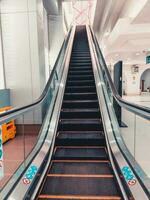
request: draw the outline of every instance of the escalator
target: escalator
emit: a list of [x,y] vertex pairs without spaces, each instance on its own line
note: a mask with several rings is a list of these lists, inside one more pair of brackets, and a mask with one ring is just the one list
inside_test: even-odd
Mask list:
[[73,199],[77,200],[82,199],[84,200],[89,199],[93,200],[100,199],[106,200],[107,199],[116,200],[123,199],[109,159],[103,127],[96,89],[90,53],[86,30],[86,26],[78,26],[76,29],[74,41],[66,85],[61,111],[59,121],[53,154],[47,173],[37,196],[37,200],[48,199]]

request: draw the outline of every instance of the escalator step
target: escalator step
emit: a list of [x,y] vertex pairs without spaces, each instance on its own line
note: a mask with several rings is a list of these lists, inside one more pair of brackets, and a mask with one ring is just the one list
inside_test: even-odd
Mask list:
[[88,70],[93,72],[91,66],[83,66],[85,67],[81,66],[83,67],[78,66],[76,67],[71,67],[70,66],[69,71],[75,72],[76,71],[82,71],[80,72],[84,71],[88,71]]
[[96,93],[96,87],[94,86],[72,86],[70,87],[66,87],[65,92],[70,93]]
[[[86,54],[90,56],[90,51],[86,50],[88,51],[84,51],[82,50],[81,52],[81,45],[78,50],[77,48],[74,49],[73,47],[72,54],[72,55],[77,54],[82,55]],[[87,48],[88,50],[88,47]]]
[[72,54],[72,58],[77,58],[75,59],[84,58],[89,58],[90,57],[90,53],[81,53],[77,52]]
[[77,71],[69,70],[69,75],[89,75],[93,74],[93,71],[91,70],[78,70],[80,71],[75,70]]
[[86,177],[60,177],[55,176],[57,177],[47,177],[43,188],[39,197],[43,195],[50,195],[52,198],[54,194],[55,195],[56,195],[58,199],[60,194],[60,196],[83,196],[81,197],[87,196],[91,197],[94,196],[93,198],[94,200],[94,197],[103,197],[104,200],[108,199],[104,197],[117,197],[119,197],[119,193],[116,185],[115,180],[112,176],[112,178],[102,178],[90,177],[92,178]]
[[102,146],[106,145],[104,135],[100,132],[94,132],[90,131],[88,132],[72,131],[73,132],[66,131],[68,132],[62,131],[64,132],[59,132],[56,139],[56,145],[62,146],[60,145],[67,146],[98,146]]
[[72,57],[71,60],[71,62],[78,62],[82,63],[87,62],[91,62],[91,58],[89,57],[86,58],[82,57],[84,58],[80,57],[81,58],[74,57],[76,58]]
[[97,100],[97,94],[95,93],[83,93],[85,94],[79,93],[65,93],[64,96],[64,100],[73,100],[71,99],[76,100]]
[[42,199],[47,200],[121,200],[121,197],[118,196],[114,197],[105,197],[107,196],[103,197],[96,197],[98,196],[94,197],[85,196],[87,197],[83,196],[58,196],[54,195],[56,196],[52,195],[54,196],[50,195],[52,196],[48,195],[40,195],[38,199],[39,200],[44,200]]
[[106,151],[104,147],[99,147],[93,146],[95,147],[90,146],[86,147],[75,147],[77,146],[72,147],[60,146],[61,147],[56,147],[53,157],[53,159],[62,160],[68,159],[71,160],[79,159],[84,160],[107,160],[108,157]]
[[87,63],[81,63],[79,64],[70,64],[70,69],[75,68],[80,68],[78,67],[83,68],[84,71],[84,68],[88,67],[92,68],[92,65]]
[[61,131],[73,131],[71,130],[78,131],[98,131],[103,129],[103,126],[101,121],[99,120],[101,119],[81,119],[83,120],[79,119],[62,119],[59,121],[58,130]]
[[68,80],[94,80],[94,76],[92,75],[68,75]]
[[100,114],[99,109],[62,109],[61,111],[60,118],[63,119],[83,119],[100,118]]
[[71,64],[72,62],[77,63],[91,63],[91,58],[87,59],[71,59]]
[[76,61],[71,61],[70,64],[70,66],[85,66],[86,65],[91,66],[93,64],[91,63],[93,62],[89,61],[84,62],[86,61],[82,62],[78,61],[74,62]]
[[68,160],[64,161],[60,161],[54,160],[56,161],[52,161],[52,163],[51,168],[50,168],[48,173],[55,174],[89,174],[105,174],[109,175],[112,174],[112,170],[109,161],[80,161],[82,160],[75,161],[71,160],[71,161]]
[[72,109],[74,108],[78,109],[89,108],[87,109],[93,108],[97,108],[97,110],[99,106],[98,101],[99,100],[82,100],[76,101],[78,100],[71,100],[73,101],[69,100],[71,101],[67,100],[69,101],[63,101],[62,108],[65,109],[63,108],[68,108]]
[[67,81],[66,86],[95,86],[95,81],[94,80],[88,81],[90,80],[85,80],[81,81]]

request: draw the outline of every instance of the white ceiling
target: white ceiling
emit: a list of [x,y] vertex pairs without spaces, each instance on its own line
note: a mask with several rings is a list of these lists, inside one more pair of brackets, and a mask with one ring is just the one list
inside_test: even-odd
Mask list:
[[[94,17],[93,28],[97,36],[105,56],[108,62],[112,62],[112,60],[116,61],[121,59],[125,62],[134,62],[145,63],[145,58],[147,54],[150,50],[150,0],[97,0],[96,9],[92,11],[93,17]],[[46,8],[49,14],[53,14],[55,15],[60,13],[59,7],[60,9],[63,2],[70,3],[74,2],[78,2],[79,10],[80,10],[82,4],[89,1],[86,0],[43,0]],[[73,7],[68,6],[65,11],[66,18],[71,21],[74,18],[73,15],[74,10],[69,9]],[[78,13],[74,14],[77,15]],[[91,0],[90,1],[95,1]]]
[[[137,64],[145,64],[146,56],[150,51],[150,0],[124,0],[126,1],[114,0],[111,1],[107,0],[100,0],[98,6],[96,10],[95,20],[93,28],[96,33],[98,38],[107,62],[112,64],[118,60],[122,60],[126,63]],[[103,12],[98,13],[98,9],[101,6],[100,10]],[[101,19],[98,21],[98,14]]]

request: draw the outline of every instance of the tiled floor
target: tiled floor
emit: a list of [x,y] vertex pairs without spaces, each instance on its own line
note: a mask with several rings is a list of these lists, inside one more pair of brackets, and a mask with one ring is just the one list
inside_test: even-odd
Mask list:
[[[122,136],[128,148],[137,161],[149,178],[150,178],[150,131],[150,121],[147,120],[132,113],[128,111],[123,109],[122,112],[122,121],[129,127],[125,128],[121,128],[121,130]],[[145,95],[141,96],[124,96],[124,100],[125,99],[131,102],[148,107],[150,107],[150,95]]]

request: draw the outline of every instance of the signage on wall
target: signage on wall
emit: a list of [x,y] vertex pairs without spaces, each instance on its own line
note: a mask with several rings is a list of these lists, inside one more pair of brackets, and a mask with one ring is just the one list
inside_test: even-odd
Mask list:
[[22,180],[23,184],[28,185],[29,185],[35,176],[38,170],[38,169],[35,165],[31,165],[27,170],[25,174],[25,175]]
[[132,74],[135,74],[139,72],[139,66],[136,64],[131,66],[131,70]]
[[2,179],[4,175],[4,171],[3,162],[3,151],[2,138],[2,128],[0,125],[0,179]]
[[150,56],[149,54],[146,58],[146,64],[150,64]]
[[124,166],[121,171],[122,171],[123,174],[126,181],[129,186],[134,186],[135,185],[137,181],[130,167],[128,166]]

